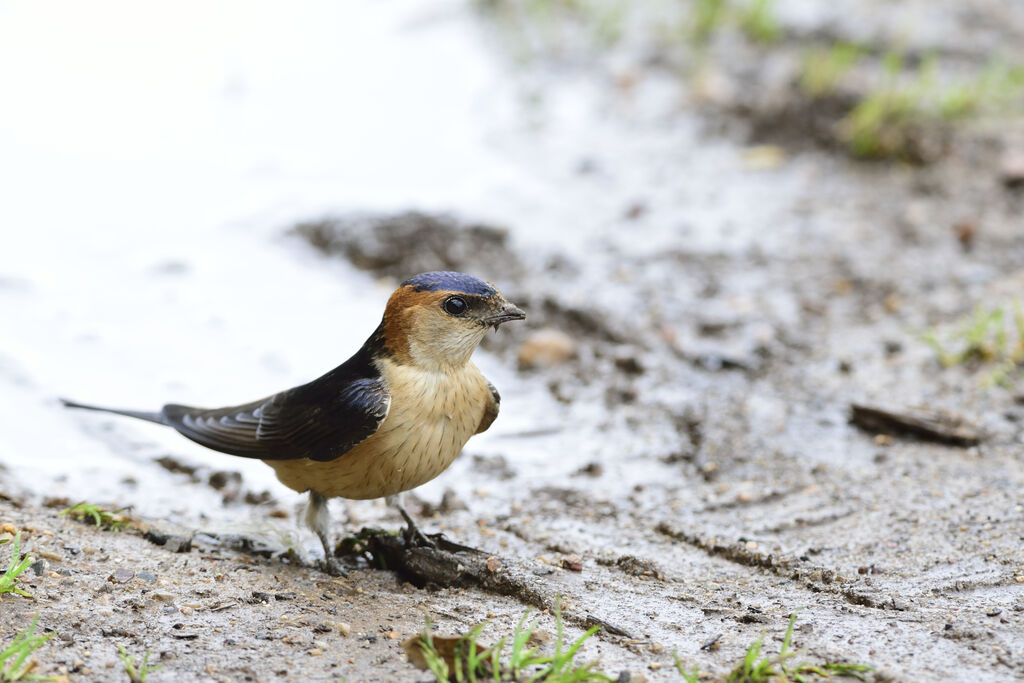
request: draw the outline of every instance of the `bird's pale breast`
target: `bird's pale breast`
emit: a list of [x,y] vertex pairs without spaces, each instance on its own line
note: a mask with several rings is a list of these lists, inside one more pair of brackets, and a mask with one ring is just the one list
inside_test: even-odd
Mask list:
[[414,488],[436,477],[450,465],[479,425],[491,395],[486,380],[472,363],[451,370],[425,371],[410,365],[401,365],[388,360],[380,360],[378,366],[391,394],[390,410],[377,432],[340,457],[328,462],[318,462],[307,459],[267,461],[284,485],[301,492],[312,489],[327,497],[343,497],[353,499],[368,499],[392,495]]

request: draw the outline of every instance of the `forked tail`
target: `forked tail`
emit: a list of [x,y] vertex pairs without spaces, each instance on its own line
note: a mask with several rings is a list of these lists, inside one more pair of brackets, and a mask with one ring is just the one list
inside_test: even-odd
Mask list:
[[115,409],[80,403],[62,398],[60,400],[65,407],[110,413],[134,418],[161,424],[167,424],[163,415],[161,412],[153,412]]

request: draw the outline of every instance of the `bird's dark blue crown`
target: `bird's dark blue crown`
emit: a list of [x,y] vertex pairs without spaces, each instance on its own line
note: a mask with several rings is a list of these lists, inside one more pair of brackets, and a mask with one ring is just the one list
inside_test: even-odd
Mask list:
[[448,271],[434,271],[417,275],[403,282],[402,286],[411,286],[417,291],[450,291],[487,297],[496,294],[496,290],[492,286],[477,278],[463,273]]

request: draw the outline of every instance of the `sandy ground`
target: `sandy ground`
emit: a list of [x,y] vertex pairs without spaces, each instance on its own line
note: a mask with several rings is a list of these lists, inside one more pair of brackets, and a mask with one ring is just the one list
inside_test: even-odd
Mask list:
[[[296,527],[301,505],[256,468],[202,455],[181,441],[117,419],[63,413],[52,398],[69,389],[38,369],[47,326],[63,319],[98,360],[94,375],[114,373],[122,339],[90,334],[72,315],[30,316],[47,302],[46,278],[5,280],[2,293],[37,337],[3,349],[4,405],[28,405],[33,423],[60,437],[14,440],[19,456],[1,455],[0,520],[22,530],[26,550],[41,560],[23,582],[34,598],[5,597],[0,605],[0,635],[6,642],[38,612],[40,627],[56,634],[37,654],[39,674],[68,674],[72,680],[123,680],[115,644],[164,666],[148,680],[425,680],[405,659],[400,643],[431,619],[443,633],[461,633],[488,619],[487,640],[507,634],[527,607],[544,609],[562,595],[570,637],[592,622],[607,625],[583,650],[621,680],[676,680],[671,653],[709,674],[725,674],[762,632],[775,649],[792,612],[800,609],[794,642],[809,660],[853,661],[876,666],[875,681],[1005,681],[1024,677],[1024,444],[1024,407],[1019,388],[987,385],[988,365],[942,368],[921,337],[925,329],[953,330],[979,305],[1006,305],[1024,290],[1023,194],[1005,181],[1004,159],[1023,150],[1018,123],[955,134],[940,158],[925,166],[850,161],[829,142],[795,138],[774,98],[745,97],[750,69],[720,69],[725,84],[707,111],[656,68],[625,92],[615,85],[624,67],[614,60],[606,83],[590,72],[534,76],[547,90],[539,128],[497,145],[504,155],[537,170],[537,186],[518,185],[518,214],[495,200],[483,220],[403,212],[357,213],[292,222],[244,253],[289,278],[315,277],[310,296],[321,311],[333,295],[331,277],[371,293],[352,315],[369,330],[386,287],[413,272],[444,267],[483,274],[529,312],[528,324],[487,338],[479,361],[504,394],[503,413],[487,438],[473,441],[453,469],[411,499],[427,527],[494,557],[498,580],[484,586],[415,588],[406,573],[380,570],[351,557],[351,576],[335,580],[316,569],[315,541]],[[184,370],[167,359],[151,392],[217,390],[224,374],[243,376],[250,357],[262,383],[290,381],[310,368],[279,361],[294,337],[271,335],[269,355],[234,340],[223,311],[176,354],[209,357],[205,339],[227,344],[236,358],[225,367],[197,361],[178,385],[162,379]],[[851,425],[852,403],[949,411],[978,430],[978,445],[953,445]],[[193,540],[191,550],[176,553],[135,533],[97,530],[57,514],[80,490],[98,503],[131,504],[144,523]],[[133,271],[140,297],[159,293],[179,326],[193,308],[166,293],[217,286],[186,250],[182,267]],[[910,47],[944,49],[967,63],[983,62],[985,40],[1011,41],[1022,25],[1011,7],[992,25],[968,21],[956,52],[927,21]],[[523,367],[522,350],[545,327],[568,332],[575,353],[550,367]],[[336,528],[351,532],[365,525],[397,528],[399,520],[377,503],[334,504]],[[97,384],[104,399],[148,383],[144,353],[124,356],[126,384]],[[110,465],[39,472],[31,462],[60,450]],[[613,112],[576,132],[570,100],[610,103]],[[783,143],[788,151],[769,166],[749,164],[748,144]],[[793,24],[799,38],[832,23],[824,11]],[[81,393],[99,378],[80,368],[66,382]],[[858,14],[848,30],[872,33],[875,19]],[[308,342],[317,363],[327,355],[323,332]],[[554,632],[550,612],[540,628]]]

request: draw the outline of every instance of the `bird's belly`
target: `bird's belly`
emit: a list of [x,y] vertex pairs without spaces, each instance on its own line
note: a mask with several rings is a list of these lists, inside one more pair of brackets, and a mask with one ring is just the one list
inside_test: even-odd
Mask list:
[[345,454],[331,461],[319,462],[307,459],[278,461],[266,461],[285,485],[298,491],[314,490],[327,497],[343,497],[353,499],[369,499],[393,495],[416,487],[436,477],[449,467],[479,425],[489,392],[484,379],[479,382],[439,382],[434,385],[405,387],[393,381],[391,410],[378,431]]

